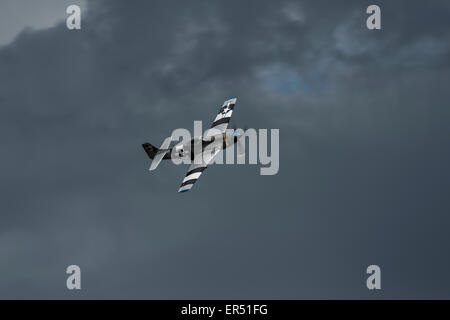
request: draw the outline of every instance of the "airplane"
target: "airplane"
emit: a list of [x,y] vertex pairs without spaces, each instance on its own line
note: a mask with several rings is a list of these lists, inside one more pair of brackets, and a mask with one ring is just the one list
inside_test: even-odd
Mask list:
[[232,98],[224,102],[213,122],[210,129],[207,130],[203,136],[196,137],[185,143],[181,142],[169,148],[172,141],[172,137],[168,137],[164,141],[159,149],[147,142],[142,145],[149,158],[153,160],[149,169],[150,171],[155,170],[162,160],[177,159],[191,159],[191,164],[180,186],[178,192],[186,192],[190,190],[203,172],[219,152],[237,143],[238,149],[238,156],[244,155],[244,149],[240,141],[243,135],[240,131],[234,131],[231,135],[226,133],[227,128],[236,103],[237,98]]

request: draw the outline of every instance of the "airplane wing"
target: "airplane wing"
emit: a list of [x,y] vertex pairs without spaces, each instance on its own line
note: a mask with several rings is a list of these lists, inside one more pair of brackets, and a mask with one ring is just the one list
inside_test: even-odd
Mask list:
[[227,128],[229,122],[237,99],[234,98],[227,100],[224,102],[212,124],[210,129],[205,133],[205,137],[206,137],[220,133],[224,133]]
[[[214,148],[211,150],[210,148],[206,148],[204,152],[196,155],[193,162],[190,167],[178,191],[179,192],[186,192],[190,190],[208,165],[221,150],[221,148]],[[227,128],[229,122],[237,99],[235,97],[224,102],[212,124],[210,129],[205,132],[204,139],[207,139],[211,137],[220,133],[224,133]]]
[[178,191],[179,192],[186,192],[190,190],[203,172],[207,167],[208,165],[221,150],[220,148],[215,148],[214,150],[210,151],[207,149],[202,153],[197,154],[194,159]]

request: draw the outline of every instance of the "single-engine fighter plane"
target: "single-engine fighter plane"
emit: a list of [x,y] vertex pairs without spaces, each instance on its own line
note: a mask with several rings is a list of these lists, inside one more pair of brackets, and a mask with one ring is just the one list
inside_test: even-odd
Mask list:
[[159,149],[149,143],[145,143],[142,145],[147,154],[152,161],[149,171],[156,169],[161,160],[178,159],[191,159],[191,165],[178,191],[179,192],[186,192],[190,190],[203,172],[219,152],[237,143],[238,149],[238,155],[244,155],[244,148],[239,140],[243,135],[240,131],[235,131],[231,134],[227,134],[226,132],[236,101],[235,97],[224,102],[217,115],[210,129],[207,130],[203,136],[195,137],[187,142],[181,142],[169,148],[173,137],[166,138]]

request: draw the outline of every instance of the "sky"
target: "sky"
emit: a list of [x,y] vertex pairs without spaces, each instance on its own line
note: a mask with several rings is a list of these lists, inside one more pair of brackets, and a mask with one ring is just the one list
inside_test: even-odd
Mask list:
[[[448,1],[376,1],[381,10],[381,30],[366,29],[366,9],[372,1],[154,1],[90,0],[79,2],[0,0],[0,141],[2,148],[0,184],[0,299],[450,299],[450,196],[450,120],[448,80],[450,76],[450,6]],[[193,129],[193,120],[211,123],[223,101],[237,96],[232,122],[241,127],[280,129],[280,170],[276,176],[260,176],[259,165],[212,165],[189,193],[176,193],[188,167],[163,161],[156,171],[148,172],[150,162],[140,144],[147,141],[157,146],[176,128]],[[66,289],[66,267],[75,263],[81,267],[82,290]],[[65,5],[81,5],[81,30],[67,30]],[[381,290],[366,289],[366,268],[373,263],[381,268]]]
[[[0,47],[6,45],[12,41],[23,29],[27,28],[36,30],[37,29],[49,28],[61,21],[63,21],[67,18],[61,13],[65,13],[67,7],[75,1],[69,0],[40,0],[36,1],[30,0],[1,0],[0,21]],[[81,8],[85,8],[86,4],[86,0],[77,0],[76,3]]]

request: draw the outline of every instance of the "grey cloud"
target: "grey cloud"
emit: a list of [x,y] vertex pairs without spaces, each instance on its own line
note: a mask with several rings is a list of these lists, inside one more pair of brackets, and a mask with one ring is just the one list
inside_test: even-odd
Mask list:
[[[0,50],[0,129],[2,145],[0,251],[0,298],[374,298],[365,287],[365,267],[375,263],[382,267],[383,288],[376,298],[449,298],[448,245],[449,138],[447,88],[449,48],[443,40],[449,32],[448,6],[444,1],[418,2],[380,2],[383,29],[378,33],[365,29],[365,3],[356,0],[339,3],[319,1],[288,2],[236,1],[181,4],[177,2],[140,1],[131,5],[123,1],[89,1],[80,32],[67,31],[63,22],[46,30],[28,30]],[[149,162],[140,146],[144,140],[158,145],[176,127],[192,128],[194,120],[204,120],[204,127],[211,122],[221,102],[231,96],[239,97],[233,121],[240,125],[265,128],[280,128],[280,172],[277,176],[261,177],[256,166],[215,166],[208,169],[193,191],[181,196],[175,192],[187,168],[164,163],[153,173],[147,171]],[[65,289],[65,268],[70,264],[80,264],[83,274],[83,290],[76,294]]]
[[72,4],[76,4],[84,9],[86,5],[86,0],[80,0],[75,1],[69,0],[41,0],[32,2],[28,1],[2,0],[0,15],[0,46],[8,45],[21,32],[25,29],[33,29],[33,30],[50,28],[59,22],[66,20],[66,8]]

